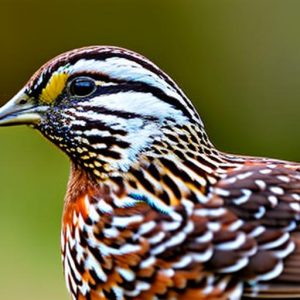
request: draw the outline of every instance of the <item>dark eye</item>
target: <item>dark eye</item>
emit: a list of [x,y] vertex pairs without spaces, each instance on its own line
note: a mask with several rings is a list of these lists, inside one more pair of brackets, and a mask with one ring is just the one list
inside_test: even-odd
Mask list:
[[23,98],[24,99],[19,100],[18,104],[23,105],[25,105],[27,102],[27,100]]
[[94,92],[96,89],[96,85],[93,79],[86,77],[78,77],[80,78],[75,78],[70,84],[69,88],[70,92],[73,96],[84,97],[82,96],[87,96]]

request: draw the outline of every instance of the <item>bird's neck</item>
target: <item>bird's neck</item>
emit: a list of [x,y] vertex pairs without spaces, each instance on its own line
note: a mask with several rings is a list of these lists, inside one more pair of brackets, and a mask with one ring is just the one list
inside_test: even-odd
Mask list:
[[104,137],[93,132],[86,138],[77,137],[72,139],[73,145],[69,148],[67,153],[77,166],[85,171],[93,177],[100,181],[104,181],[112,177],[121,176],[123,177],[133,169],[140,168],[146,165],[153,160],[161,160],[170,159],[176,163],[183,161],[186,159],[194,161],[189,165],[195,169],[204,169],[200,173],[206,172],[209,173],[216,169],[222,161],[222,153],[216,150],[210,141],[203,127],[198,124],[189,123],[185,125],[177,125],[172,122],[159,127],[145,125],[137,130],[132,129],[122,133],[111,134],[111,136]]
[[[79,194],[88,193],[92,190],[96,193],[104,188],[117,195],[119,198],[129,194],[129,202],[146,202],[152,206],[164,207],[177,205],[183,199],[187,197],[197,202],[208,192],[209,186],[217,180],[218,172],[225,164],[229,165],[227,160],[225,163],[225,155],[215,149],[209,140],[204,130],[198,126],[188,125],[179,127],[171,127],[167,126],[162,129],[163,135],[153,140],[152,145],[142,150],[125,170],[119,167],[120,163],[112,165],[107,164],[106,168],[94,168],[91,170],[79,164],[72,164],[71,175],[69,183],[69,188],[68,199],[77,199]],[[99,175],[95,177],[95,170]],[[103,162],[95,161],[99,164]],[[189,188],[185,188],[188,184]]]

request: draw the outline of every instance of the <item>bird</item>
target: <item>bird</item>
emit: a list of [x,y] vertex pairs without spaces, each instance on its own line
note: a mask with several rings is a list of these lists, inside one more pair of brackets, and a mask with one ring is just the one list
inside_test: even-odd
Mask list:
[[81,300],[129,299],[140,300],[165,299],[169,300],[282,299],[300,299],[300,164],[282,160],[230,154],[218,150],[209,139],[200,116],[189,98],[169,76],[147,58],[130,50],[112,46],[88,46],[63,53],[47,62],[34,74],[20,91],[0,109],[0,126],[27,125],[37,130],[67,155],[72,166],[64,202],[61,236],[61,253],[66,285],[72,299]]

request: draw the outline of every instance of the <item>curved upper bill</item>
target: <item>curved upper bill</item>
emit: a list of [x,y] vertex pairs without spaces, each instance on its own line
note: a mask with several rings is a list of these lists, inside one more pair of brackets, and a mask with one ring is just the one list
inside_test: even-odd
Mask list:
[[[29,101],[28,97],[22,89],[18,94],[13,97],[13,98],[0,108],[0,126],[20,125],[25,124],[38,124],[41,120],[41,115],[39,112],[38,106]],[[28,103],[22,104],[22,99],[27,100]]]

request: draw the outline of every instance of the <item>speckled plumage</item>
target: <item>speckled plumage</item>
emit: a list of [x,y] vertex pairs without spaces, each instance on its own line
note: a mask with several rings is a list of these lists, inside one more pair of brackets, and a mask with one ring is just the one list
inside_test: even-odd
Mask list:
[[67,287],[73,299],[195,299],[242,299],[276,298],[285,299],[300,297],[300,247],[299,227],[300,211],[300,164],[269,159],[231,155],[218,151],[209,140],[199,116],[192,104],[174,82],[150,61],[135,53],[121,48],[95,46],[70,51],[55,58],[41,68],[9,103],[0,110],[0,125],[31,124],[69,156],[72,167],[64,207],[62,230],[62,257]]

